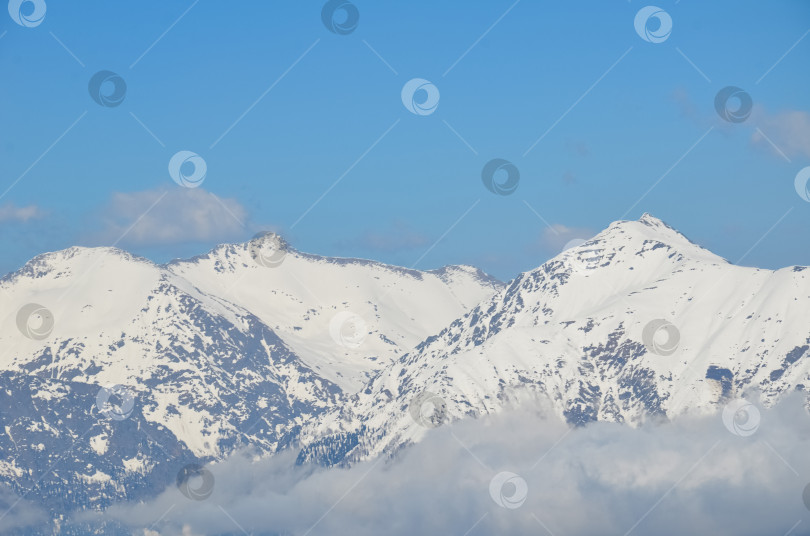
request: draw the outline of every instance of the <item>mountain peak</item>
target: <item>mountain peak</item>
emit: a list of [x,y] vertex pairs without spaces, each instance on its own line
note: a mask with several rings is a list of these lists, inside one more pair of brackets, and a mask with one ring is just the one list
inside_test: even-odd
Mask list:
[[659,243],[688,258],[695,258],[714,263],[727,261],[691,240],[678,230],[665,222],[649,213],[645,212],[638,220],[621,220],[615,222],[593,239],[600,241],[603,247],[612,247],[620,249],[629,243],[635,246],[630,248],[635,254],[640,248],[645,250],[650,248],[652,244]]
[[638,223],[642,224],[648,227],[661,232],[674,234],[681,239],[693,243],[693,242],[684,236],[680,231],[658,218],[649,213],[646,212],[639,218]]
[[647,212],[645,212],[639,219],[638,221],[647,225],[654,226],[663,226],[670,227],[660,219]]
[[[624,281],[631,286],[636,286],[639,280],[647,282],[654,281],[674,271],[683,270],[686,265],[693,266],[703,263],[712,265],[727,264],[726,260],[690,240],[677,230],[649,213],[645,213],[639,220],[617,220],[592,238],[579,246],[567,249],[533,272],[562,271],[578,279],[597,273],[614,281]],[[598,286],[589,290],[598,294],[604,291],[614,292],[619,285],[604,289]],[[577,286],[578,291],[582,291],[582,286]]]

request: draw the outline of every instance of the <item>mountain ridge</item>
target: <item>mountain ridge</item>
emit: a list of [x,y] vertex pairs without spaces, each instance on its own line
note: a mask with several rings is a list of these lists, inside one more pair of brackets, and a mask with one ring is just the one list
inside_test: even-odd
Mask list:
[[[810,281],[799,266],[770,271],[736,266],[695,244],[659,219],[646,214],[640,221],[617,221],[593,238],[552,258],[537,269],[522,273],[494,295],[378,373],[347,405],[332,411],[303,433],[302,459],[327,463],[360,461],[382,454],[390,455],[424,435],[426,429],[405,410],[419,403],[422,389],[439,405],[427,403],[427,411],[449,421],[496,412],[502,406],[497,399],[513,388],[533,388],[550,397],[559,416],[575,426],[602,419],[636,424],[649,416],[671,418],[688,411],[715,411],[722,401],[752,389],[763,389],[763,403],[772,404],[788,389],[802,390],[810,375],[807,356],[810,333],[794,320],[788,330],[780,325],[810,308]],[[678,334],[671,354],[660,341],[645,340],[645,330],[652,324],[654,333]],[[789,295],[797,304],[787,308],[771,295]]]
[[[647,213],[639,220],[616,221],[596,236],[503,284],[473,267],[453,266],[424,272],[365,260],[324,258],[298,252],[273,235],[261,235],[247,243],[221,245],[200,256],[159,265],[116,248],[72,248],[35,257],[21,269],[0,279],[0,297],[6,305],[0,329],[0,389],[19,402],[4,413],[0,480],[20,494],[30,492],[55,509],[96,508],[161,491],[185,465],[215,463],[246,447],[260,457],[295,448],[299,463],[349,464],[379,456],[393,456],[439,424],[501,412],[514,392],[525,389],[548,398],[555,412],[573,427],[604,420],[634,425],[650,418],[671,419],[688,412],[713,413],[728,400],[758,389],[766,406],[792,391],[804,391],[810,380],[810,332],[800,322],[810,305],[810,279],[802,266],[768,270],[735,266]],[[104,393],[125,416],[119,422],[97,403]],[[121,389],[131,389],[135,408],[122,409]],[[50,467],[60,467],[59,473],[45,474],[42,486],[35,478]],[[19,451],[33,452],[16,463]]]

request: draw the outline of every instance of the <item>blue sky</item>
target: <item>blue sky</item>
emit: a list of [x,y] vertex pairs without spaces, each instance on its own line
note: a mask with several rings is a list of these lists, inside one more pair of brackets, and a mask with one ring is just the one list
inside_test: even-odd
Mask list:
[[[770,2],[657,1],[673,22],[670,36],[660,43],[645,42],[634,28],[634,17],[647,4],[632,0],[564,2],[352,2],[360,16],[356,30],[344,35],[328,31],[321,18],[323,2],[251,2],[232,5],[209,1],[49,1],[42,23],[29,28],[0,13],[0,194],[0,273],[12,271],[39,253],[77,245],[116,245],[158,261],[202,253],[219,242],[247,240],[260,229],[276,229],[300,250],[327,255],[364,257],[426,269],[448,264],[474,264],[505,280],[543,263],[572,238],[586,238],[614,221],[650,212],[729,260],[769,268],[810,263],[810,206],[794,190],[794,176],[810,163],[810,4],[802,0]],[[208,170],[199,189],[182,188],[169,176],[169,160],[179,151],[192,151],[204,159]],[[495,195],[482,184],[481,169],[495,157],[512,162],[521,174],[518,188],[510,195]],[[414,77],[430,81],[440,92],[438,107],[428,115],[414,115],[402,104],[401,89]],[[725,86],[738,86],[750,95],[754,106],[744,123],[725,122],[715,110],[715,95]],[[126,84],[126,96],[119,106],[103,107],[91,98],[87,83],[102,69],[116,73]]]

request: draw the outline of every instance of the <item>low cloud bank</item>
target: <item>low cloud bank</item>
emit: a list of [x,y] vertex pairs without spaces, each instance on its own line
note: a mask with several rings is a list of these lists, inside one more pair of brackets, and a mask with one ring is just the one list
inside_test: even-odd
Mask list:
[[25,497],[20,497],[16,495],[8,489],[4,488],[0,490],[0,535],[13,530],[24,530],[28,527],[47,524],[49,517],[43,508],[36,504],[34,500],[29,500]]
[[[791,395],[774,409],[762,410],[755,433],[745,437],[732,433],[719,414],[706,417],[682,417],[670,423],[650,423],[637,428],[602,422],[571,430],[537,402],[491,417],[446,425],[431,431],[423,441],[402,451],[392,460],[373,460],[348,469],[295,467],[292,452],[257,462],[242,454],[209,468],[216,479],[209,498],[195,502],[172,487],[149,503],[118,505],[107,510],[100,519],[120,521],[136,534],[155,535],[190,534],[286,534],[371,535],[456,534],[460,535],[515,534],[592,535],[615,534],[733,534],[739,536],[769,534],[810,534],[810,516],[802,496],[810,478],[810,418],[803,406],[804,396]],[[743,433],[752,431],[750,420]]]

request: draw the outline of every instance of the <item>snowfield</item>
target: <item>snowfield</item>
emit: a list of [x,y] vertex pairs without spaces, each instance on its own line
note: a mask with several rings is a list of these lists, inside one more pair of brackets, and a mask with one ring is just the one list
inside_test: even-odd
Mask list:
[[20,496],[26,495],[56,514],[152,497],[173,483],[178,471],[189,463],[217,463],[246,448],[261,459],[282,451],[296,452],[300,462],[347,465],[394,454],[444,423],[498,414],[524,391],[549,399],[552,413],[572,427],[602,420],[636,426],[646,421],[715,414],[736,398],[756,395],[765,407],[808,385],[810,283],[804,266],[773,271],[736,266],[693,243],[656,218],[645,214],[639,221],[617,221],[597,236],[505,284],[468,265],[421,272],[365,260],[329,258],[298,252],[276,236],[261,236],[248,243],[219,246],[206,255],[159,265],[114,248],[74,248],[41,255],[0,281],[3,317],[0,326],[0,395],[3,399],[0,480]]

